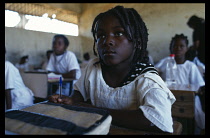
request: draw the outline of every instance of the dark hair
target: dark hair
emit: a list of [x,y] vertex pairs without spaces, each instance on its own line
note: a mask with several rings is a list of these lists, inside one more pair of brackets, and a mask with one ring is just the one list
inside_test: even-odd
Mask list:
[[19,64],[24,64],[26,59],[28,59],[30,57],[27,55],[23,56],[22,56],[20,60]]
[[193,46],[190,46],[188,49],[188,50],[185,55],[186,59],[192,61],[193,61],[196,56],[196,51]]
[[85,60],[89,60],[90,58],[90,56],[88,52],[86,52],[86,54],[85,52],[83,56]]
[[182,34],[178,35],[180,34],[175,34],[174,38],[173,36],[172,39],[170,43],[169,49],[171,54],[173,54],[173,48],[174,42],[175,40],[180,38],[185,40],[187,47],[189,42],[187,36],[183,35],[185,34]]
[[[91,31],[93,35],[94,39],[93,51],[95,56],[97,56],[97,54],[95,50],[95,42],[97,41],[96,36],[96,31],[99,20],[103,18],[104,16],[109,15],[113,15],[117,18],[118,18],[121,24],[125,31],[128,40],[132,41],[136,50],[134,56],[133,60],[133,64],[135,64],[139,61],[140,62],[144,62],[148,61],[148,57],[145,57],[145,53],[147,48],[148,36],[148,31],[146,26],[144,22],[141,17],[135,9],[131,8],[125,8],[122,6],[117,6],[107,11],[96,16],[93,22]],[[100,58],[100,62],[102,62],[101,60]]]
[[203,23],[206,21],[202,18],[198,17],[195,15],[194,15],[190,17],[187,23],[188,26],[191,26],[198,27]]
[[54,50],[47,50],[46,53],[46,55],[54,52],[52,51]]
[[64,42],[64,43],[66,47],[70,44],[69,41],[65,35],[60,34],[56,34],[53,38],[53,43],[54,41],[54,39],[58,37],[59,37],[63,38]]

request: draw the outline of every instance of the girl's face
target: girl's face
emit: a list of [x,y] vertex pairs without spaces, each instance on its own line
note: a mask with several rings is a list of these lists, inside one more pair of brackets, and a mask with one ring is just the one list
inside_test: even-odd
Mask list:
[[186,40],[181,38],[177,38],[179,39],[175,39],[173,47],[173,51],[175,55],[175,57],[181,57],[185,56],[186,51],[187,53],[188,48],[187,47]]
[[67,45],[66,47],[63,39],[64,38],[58,37],[56,37],[53,41],[53,50],[56,55],[60,55],[63,54],[67,47]]
[[116,65],[126,61],[131,61],[133,58],[134,51],[134,47],[131,41],[128,40],[125,34],[125,30],[124,29],[121,25],[119,21],[116,17],[109,15],[108,15],[104,17],[99,21],[98,26],[96,33],[97,37],[97,48],[99,55],[105,64],[109,66],[112,65]]

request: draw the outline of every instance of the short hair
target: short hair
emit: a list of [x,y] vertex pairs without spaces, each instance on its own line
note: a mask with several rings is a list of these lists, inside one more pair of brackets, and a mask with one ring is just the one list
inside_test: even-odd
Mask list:
[[171,41],[170,44],[169,49],[171,54],[173,54],[173,48],[174,42],[175,40],[180,38],[185,40],[187,46],[188,48],[188,44],[189,42],[187,36],[186,36],[183,34],[175,34],[174,38],[173,36]]
[[70,43],[68,39],[65,35],[60,34],[56,34],[53,38],[53,43],[54,41],[54,39],[58,37],[59,37],[63,38],[65,46],[68,47]]
[[135,9],[131,8],[125,8],[122,6],[117,6],[107,11],[96,16],[93,22],[91,31],[93,35],[94,41],[93,49],[94,55],[98,56],[95,50],[95,42],[97,41],[96,36],[96,31],[99,20],[103,18],[104,16],[109,15],[113,15],[117,18],[118,18],[121,24],[125,31],[128,40],[132,41],[136,50],[134,55],[133,62],[135,65],[138,61],[141,62],[146,62],[148,61],[148,57],[145,57],[145,53],[147,48],[148,36],[148,31],[146,26],[144,22],[141,17]]
[[199,17],[195,15],[194,15],[190,17],[187,23],[188,26],[192,26],[192,25],[196,27],[200,25],[204,22],[204,19]]
[[88,52],[84,53],[83,57],[85,60],[89,60],[90,58],[90,56]]

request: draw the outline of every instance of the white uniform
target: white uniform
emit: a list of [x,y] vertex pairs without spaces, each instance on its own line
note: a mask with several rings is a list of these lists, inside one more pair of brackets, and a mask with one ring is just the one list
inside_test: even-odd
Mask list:
[[[49,71],[63,73],[61,74],[66,73],[67,73],[71,71],[72,70],[76,70],[76,79],[79,79],[81,75],[81,72],[80,67],[78,63],[77,59],[74,53],[70,51],[66,51],[64,54],[57,56],[56,57],[53,53],[50,57],[50,59],[49,61],[46,69]],[[63,83],[63,91],[62,89],[63,95],[69,95],[70,84],[68,83]],[[59,93],[58,89],[56,92],[57,93]],[[75,80],[74,83],[76,82]]]
[[79,80],[74,84],[74,89],[80,91],[85,101],[86,100],[91,99],[92,105],[99,107],[114,109],[121,109],[134,110],[141,109],[148,120],[149,120],[155,125],[162,130],[166,132],[173,132],[173,126],[172,128],[173,123],[171,113],[171,106],[175,101],[175,97],[171,92],[166,86],[162,79],[156,74],[147,72],[138,76],[133,81],[128,84],[121,87],[113,88],[107,85],[103,78],[101,69],[100,64],[92,65],[99,59],[97,58],[90,61],[85,70]]
[[13,89],[11,90],[12,104],[12,109],[20,109],[33,104],[34,96],[33,92],[28,88],[24,84],[18,69],[11,63],[9,61],[5,61],[5,90],[9,89]]
[[[187,60],[182,64],[177,64],[177,70],[178,72],[176,76],[176,80],[177,84],[196,84],[200,86],[200,87],[205,85],[205,82],[197,66],[192,62],[188,60]],[[196,94],[195,99],[195,116],[196,124],[202,129],[206,128],[205,127],[205,114],[202,110],[202,108],[200,100],[198,96]],[[163,73],[160,74],[162,74],[161,76],[165,81],[165,75],[166,63],[167,57],[161,60],[159,60],[161,61],[154,66]]]

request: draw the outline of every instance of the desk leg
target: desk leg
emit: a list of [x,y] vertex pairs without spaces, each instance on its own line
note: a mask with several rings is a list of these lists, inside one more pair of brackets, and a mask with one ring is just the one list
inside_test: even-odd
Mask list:
[[73,81],[70,81],[70,82],[69,95],[70,96],[71,96],[73,87]]
[[48,83],[48,96],[51,95],[52,95],[52,83]]

